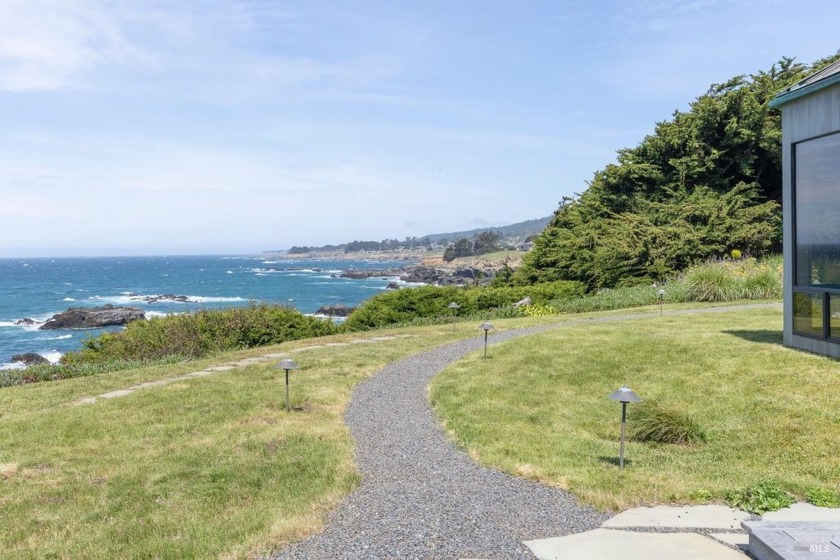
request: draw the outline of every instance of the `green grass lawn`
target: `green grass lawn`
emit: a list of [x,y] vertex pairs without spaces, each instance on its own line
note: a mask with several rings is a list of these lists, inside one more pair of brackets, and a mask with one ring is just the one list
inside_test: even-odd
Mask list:
[[[342,335],[232,353],[186,363],[101,374],[95,376],[0,389],[0,558],[244,558],[272,550],[319,530],[326,514],[359,482],[352,454],[352,440],[341,418],[354,386],[388,363],[459,338],[479,336],[478,322],[463,322],[454,334],[448,325]],[[138,391],[122,398],[78,405],[78,399],[156,379],[171,378],[230,360],[356,338],[412,334],[407,338],[341,347],[313,348],[292,355],[302,368],[292,373],[292,414],[284,412],[283,371],[273,368],[275,361]],[[497,322],[500,328],[561,320],[555,317]]]
[[[491,357],[483,360],[478,352],[448,368],[432,382],[431,402],[454,439],[480,463],[567,489],[585,501],[605,510],[655,503],[720,502],[728,492],[771,479],[801,498],[811,491],[840,492],[840,405],[840,364],[835,360],[782,347],[780,308],[693,315],[655,315],[633,320],[578,325],[507,342],[491,349]],[[708,442],[689,446],[629,442],[626,451],[626,469],[617,468],[620,405],[606,397],[624,383],[641,397],[689,413],[706,433]]]

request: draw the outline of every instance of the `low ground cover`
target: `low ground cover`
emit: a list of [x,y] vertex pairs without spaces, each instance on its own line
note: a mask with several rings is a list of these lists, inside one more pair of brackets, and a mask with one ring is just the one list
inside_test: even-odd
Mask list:
[[[619,509],[647,503],[723,501],[745,495],[745,489],[776,486],[801,498],[835,498],[840,490],[840,456],[834,451],[840,434],[840,413],[834,401],[840,387],[836,360],[792,350],[781,346],[781,309],[771,308],[697,315],[665,315],[616,322],[575,325],[498,345],[486,361],[479,353],[450,366],[432,383],[431,400],[435,410],[458,443],[481,463],[568,489],[585,501],[605,509]],[[626,447],[627,467],[619,472],[617,465],[620,406],[605,397],[625,383],[645,400],[682,413],[693,423],[682,423],[701,434],[690,446],[630,441]],[[634,405],[629,406],[628,426],[632,430]]]
[[[341,418],[353,386],[389,362],[460,338],[478,336],[477,324],[459,324],[454,334],[450,325],[387,331],[388,336],[408,334],[412,337],[327,348],[322,345],[361,337],[353,334],[290,342],[277,346],[218,354],[212,358],[94,375],[87,377],[0,389],[0,556],[6,558],[245,558],[317,531],[325,514],[358,483],[352,452],[352,442]],[[311,347],[293,355],[302,368],[292,373],[292,414],[286,414],[283,405],[283,372],[274,368],[274,361],[136,392],[123,398],[79,404],[81,398],[151,380],[171,378],[228,360]],[[551,318],[498,322],[500,328],[558,320]]]

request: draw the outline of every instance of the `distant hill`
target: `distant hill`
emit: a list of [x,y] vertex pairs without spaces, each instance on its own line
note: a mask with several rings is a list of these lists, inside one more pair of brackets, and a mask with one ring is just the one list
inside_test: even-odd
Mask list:
[[[370,251],[393,251],[399,249],[407,249],[411,250],[422,247],[429,247],[434,244],[444,244],[453,243],[463,238],[470,239],[483,232],[492,231],[497,235],[501,241],[520,242],[529,237],[539,234],[546,226],[553,217],[544,217],[504,226],[479,228],[465,231],[432,234],[420,237],[409,237],[404,240],[392,239],[385,239],[381,241],[364,241],[356,240],[336,245],[327,245],[318,247],[310,246],[298,246],[292,247],[287,251],[292,254],[301,254],[317,252],[328,252],[343,251],[347,252]],[[275,250],[270,252],[284,252]]]
[[528,237],[541,233],[553,216],[529,220],[505,226],[491,227],[486,227],[469,230],[446,233],[440,233],[421,236],[421,239],[429,238],[433,243],[438,243],[442,240],[447,240],[453,242],[459,239],[464,238],[470,239],[482,232],[490,230],[496,233],[503,240],[523,241]]

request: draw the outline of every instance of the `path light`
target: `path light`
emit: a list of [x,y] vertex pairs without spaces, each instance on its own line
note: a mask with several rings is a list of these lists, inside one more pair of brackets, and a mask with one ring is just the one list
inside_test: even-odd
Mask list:
[[484,330],[485,337],[484,354],[484,358],[487,358],[488,335],[489,330],[494,329],[493,325],[488,322],[484,322],[478,327]]
[[626,414],[626,407],[629,402],[638,402],[642,400],[627,386],[623,386],[608,397],[611,400],[620,401],[622,405],[621,432],[620,447],[620,468],[624,468],[624,448],[625,436]]
[[284,358],[276,367],[279,369],[285,369],[286,400],[286,409],[288,413],[290,411],[289,388],[289,371],[292,370],[299,369],[299,366],[296,362],[289,358]]
[[664,289],[660,289],[658,292],[658,300],[660,307],[660,315],[662,315],[664,307],[664,303],[665,291]]
[[455,321],[457,310],[461,308],[460,307],[457,303],[453,302],[451,302],[448,306],[448,308],[452,310],[452,312],[453,332],[455,332]]

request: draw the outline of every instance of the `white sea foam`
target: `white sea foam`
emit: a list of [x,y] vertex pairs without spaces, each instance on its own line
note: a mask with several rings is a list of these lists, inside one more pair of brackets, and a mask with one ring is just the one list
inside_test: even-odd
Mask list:
[[45,358],[52,364],[58,363],[63,354],[61,352],[54,350],[44,352],[39,352],[39,354]]
[[327,315],[321,314],[311,313],[309,314],[304,314],[307,316],[317,318],[323,320],[331,320],[336,323],[343,323],[346,319],[346,317],[335,317]]
[[48,337],[41,340],[64,340],[72,338],[74,336],[71,334],[65,334],[67,335],[63,335],[52,337]]
[[159,317],[165,317],[169,315],[174,315],[178,313],[168,313],[157,311],[145,311],[146,318]]
[[0,370],[7,370],[26,369],[26,365],[20,362],[9,362],[7,363],[0,364]]
[[188,296],[188,300],[191,302],[201,303],[220,302],[241,302],[248,301],[247,299],[239,297],[214,297],[192,296]]
[[73,302],[76,301],[74,298],[66,297],[61,301]]

